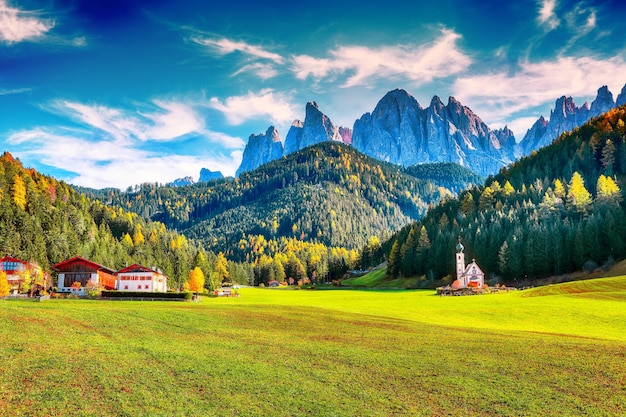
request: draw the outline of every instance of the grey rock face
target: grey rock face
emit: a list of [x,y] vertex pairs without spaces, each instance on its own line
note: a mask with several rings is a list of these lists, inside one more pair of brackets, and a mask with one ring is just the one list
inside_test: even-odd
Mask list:
[[353,146],[358,150],[375,158],[406,166],[422,163],[439,162],[456,162],[482,175],[490,175],[513,160],[515,140],[511,131],[507,128],[493,132],[479,117],[453,97],[449,98],[447,106],[435,95],[426,110],[409,94],[405,90],[397,89],[386,94],[380,101],[372,113],[367,113],[355,122],[352,139]]
[[199,178],[198,182],[207,182],[215,179],[219,179],[223,178],[223,174],[219,171],[212,171],[206,168],[202,168],[200,172]]
[[302,130],[302,138],[298,150],[327,140],[342,141],[342,138],[339,133],[339,128],[333,124],[329,117],[320,111],[316,102],[309,102],[306,106],[306,115]]
[[590,110],[590,117],[595,117],[600,115],[615,107],[615,102],[614,102],[612,93],[609,91],[607,86],[604,86],[597,90],[597,95],[596,99],[592,102]]
[[626,86],[625,84],[621,91],[616,100],[616,106],[621,106],[625,104],[626,104]]
[[284,149],[284,155],[288,155],[301,149],[302,140],[303,124],[300,120],[294,120],[288,132],[285,140]]
[[237,176],[244,172],[256,169],[259,166],[279,158],[283,156],[283,147],[280,135],[274,126],[270,126],[265,134],[251,135],[244,150],[242,162],[236,173]]

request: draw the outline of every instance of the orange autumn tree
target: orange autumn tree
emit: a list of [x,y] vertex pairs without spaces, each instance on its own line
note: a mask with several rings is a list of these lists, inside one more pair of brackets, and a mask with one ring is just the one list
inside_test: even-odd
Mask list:
[[204,287],[205,279],[204,274],[199,267],[195,267],[194,269],[190,271],[188,285],[189,289],[193,292],[202,292]]

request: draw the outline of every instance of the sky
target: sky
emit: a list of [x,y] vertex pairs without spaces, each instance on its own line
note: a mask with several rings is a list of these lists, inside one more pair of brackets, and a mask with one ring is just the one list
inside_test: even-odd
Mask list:
[[264,133],[270,125],[276,126],[284,140],[293,119],[304,120],[306,103],[314,100],[336,125],[353,128],[354,121],[373,109],[387,91],[403,87],[426,108],[435,94],[445,102],[452,95],[494,129],[509,126],[519,141],[540,115],[548,117],[558,96],[572,96],[578,106],[593,100],[599,87],[607,85],[616,99],[626,81],[626,4],[623,0],[585,1],[543,0],[500,1],[446,0],[431,1],[411,0],[366,1],[319,0],[312,2],[281,1],[119,0],[0,0],[0,151],[8,151],[28,166],[72,184],[95,188],[115,187],[121,189],[147,182],[167,183],[189,175],[197,181],[201,167],[235,176],[249,135]]

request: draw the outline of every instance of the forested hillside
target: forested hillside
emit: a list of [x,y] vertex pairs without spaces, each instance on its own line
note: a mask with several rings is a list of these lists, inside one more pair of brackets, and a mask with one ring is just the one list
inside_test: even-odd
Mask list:
[[454,273],[454,248],[458,238],[462,238],[469,259],[475,258],[492,282],[498,277],[508,282],[528,280],[607,265],[626,257],[626,219],[622,189],[626,165],[626,107],[620,107],[561,137],[551,145],[503,170],[496,176],[487,180],[484,186],[472,188],[434,207],[421,221],[403,229],[370,256],[370,265],[388,258],[388,273],[392,276],[423,276],[423,286],[433,285],[435,281]]
[[262,236],[268,240],[294,237],[302,241],[322,244],[329,247],[361,248],[371,236],[388,236],[411,221],[424,215],[428,206],[454,191],[464,188],[479,178],[457,166],[442,164],[429,170],[416,168],[405,170],[400,167],[372,159],[343,144],[332,142],[324,142],[262,166],[235,179],[230,178],[182,187],[173,187],[145,184],[125,192],[114,190],[80,190],[87,195],[100,198],[111,205],[124,207],[145,217],[158,220],[190,237],[203,242],[214,251],[223,251],[237,261],[251,258],[250,252],[241,250],[240,240],[253,236]]
[[[34,170],[25,168],[6,151],[0,158],[0,253],[13,255],[19,258],[37,263],[47,271],[56,263],[75,256],[82,256],[100,264],[116,269],[134,263],[161,268],[171,278],[170,287],[177,287],[187,280],[189,272],[194,266],[202,266],[206,274],[211,274],[217,257],[203,250],[200,245],[178,233],[167,229],[163,223],[146,221],[136,214],[122,209],[108,206],[99,201],[94,201],[80,194],[67,184],[41,174]],[[233,279],[247,280],[246,271],[232,263],[228,266]]]

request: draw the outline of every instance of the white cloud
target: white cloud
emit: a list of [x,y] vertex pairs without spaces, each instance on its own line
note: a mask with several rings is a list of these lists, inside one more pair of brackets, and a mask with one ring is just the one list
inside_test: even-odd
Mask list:
[[262,63],[256,63],[250,64],[244,66],[231,75],[236,76],[246,72],[251,72],[255,74],[259,78],[263,80],[271,79],[275,77],[279,74],[277,70],[271,65]]
[[208,106],[223,113],[230,125],[239,125],[249,120],[253,120],[261,118],[269,118],[273,124],[283,124],[290,123],[296,116],[295,107],[288,96],[282,93],[277,93],[270,89],[264,89],[257,93],[249,93],[243,96],[235,96],[229,97],[222,101],[216,97],[210,99]]
[[275,53],[267,51],[261,47],[241,41],[236,41],[224,38],[216,39],[195,36],[190,38],[190,40],[195,43],[209,48],[217,52],[218,54],[223,55],[239,52],[252,57],[271,60],[279,64],[283,63],[284,61],[283,57]]
[[205,130],[205,125],[204,121],[191,105],[177,101],[154,100],[150,106],[150,112],[131,111],[99,105],[91,105],[75,102],[58,100],[53,102],[50,110],[71,118],[77,122],[99,130],[120,141],[134,139],[144,141],[151,140],[166,141],[182,137],[189,134],[199,133]]
[[84,131],[76,130],[58,130],[38,128],[12,134],[7,140],[7,143],[19,148],[14,154],[25,161],[31,158],[50,166],[69,171],[76,174],[66,179],[73,184],[95,188],[113,187],[123,189],[129,186],[146,182],[158,182],[167,183],[184,176],[192,176],[197,180],[201,168],[206,167],[220,171],[226,176],[234,174],[241,161],[241,151],[235,151],[229,154],[199,155],[165,155],[143,150],[131,144],[125,144],[104,140],[95,140]]
[[[130,185],[146,182],[169,182],[186,175],[196,178],[203,167],[222,171],[224,175],[234,175],[240,163],[244,141],[240,138],[209,130],[193,103],[171,100],[156,100],[142,107],[151,110],[142,112],[104,106],[57,100],[45,109],[73,121],[76,127],[59,126],[41,127],[15,132],[8,137],[6,143],[15,147],[13,151],[19,158],[32,159],[56,168],[73,172],[75,176],[65,179],[75,184],[97,188],[114,187],[123,189]],[[177,143],[165,146],[156,145],[154,141],[167,142],[173,140]],[[202,146],[203,139],[208,143],[206,147]]]
[[560,21],[556,14],[557,0],[539,0],[539,13],[537,19],[540,25],[544,27],[548,30],[552,30],[556,29],[560,25]]
[[154,101],[155,105],[166,112],[161,111],[151,114],[141,114],[152,122],[152,126],[145,130],[145,138],[156,140],[167,140],[179,137],[195,132],[201,132],[204,128],[204,122],[197,113],[197,112],[187,105],[179,102],[174,102]]
[[55,23],[52,19],[40,19],[37,12],[29,12],[14,8],[9,6],[6,0],[0,0],[0,41],[10,44],[26,41],[35,41],[41,38],[54,27]]
[[452,30],[442,29],[439,37],[434,42],[424,45],[410,45],[386,46],[375,48],[364,46],[341,46],[329,52],[330,58],[316,58],[306,55],[293,56],[292,70],[298,79],[304,79],[311,77],[317,81],[327,78],[331,81],[342,75],[348,75],[342,87],[349,87],[369,84],[374,80],[387,78],[396,76],[403,77],[420,85],[464,71],[472,62],[471,58],[459,49],[456,43],[462,37]]
[[453,85],[454,96],[474,110],[488,125],[497,121],[505,123],[514,119],[517,112],[542,106],[553,105],[555,99],[563,95],[571,96],[578,99],[577,104],[582,105],[584,99],[593,99],[597,93],[597,89],[606,84],[614,94],[620,91],[626,79],[616,77],[616,74],[626,74],[626,63],[623,57],[617,56],[607,59],[602,59],[591,57],[560,57],[554,60],[534,63],[523,62],[519,64],[519,70],[508,72],[503,71],[482,75],[459,77]]

